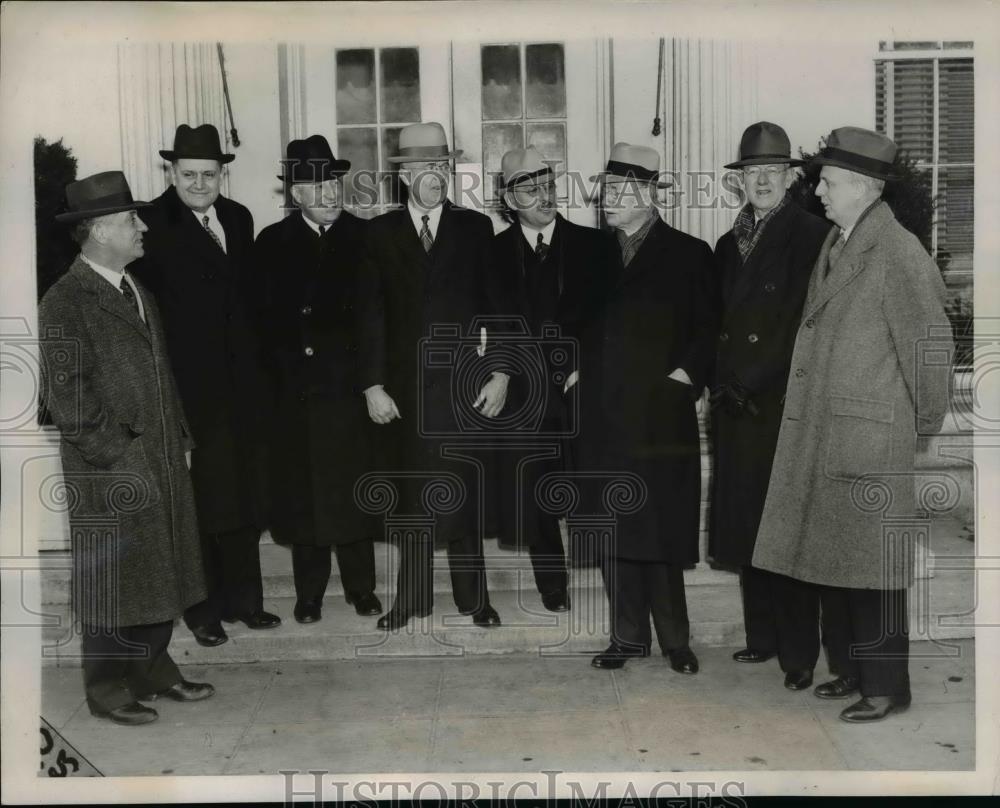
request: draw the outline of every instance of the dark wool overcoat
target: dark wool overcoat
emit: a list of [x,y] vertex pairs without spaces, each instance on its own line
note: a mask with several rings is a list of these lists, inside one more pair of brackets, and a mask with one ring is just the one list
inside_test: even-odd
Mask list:
[[137,283],[146,318],[146,325],[119,291],[80,258],[45,294],[39,309],[45,377],[43,400],[61,434],[60,446],[72,537],[74,609],[84,624],[108,627],[150,624],[172,620],[206,596],[195,504],[184,453],[193,445],[170,367],[160,317],[152,295]]
[[717,289],[721,295],[722,319],[718,336],[713,386],[737,379],[746,389],[758,412],[733,415],[723,405],[712,409],[713,459],[709,554],[718,562],[734,566],[749,565],[766,494],[781,418],[782,404],[795,337],[812,268],[831,224],[789,202],[768,221],[758,243],[744,264],[732,230],[720,237],[715,250]]

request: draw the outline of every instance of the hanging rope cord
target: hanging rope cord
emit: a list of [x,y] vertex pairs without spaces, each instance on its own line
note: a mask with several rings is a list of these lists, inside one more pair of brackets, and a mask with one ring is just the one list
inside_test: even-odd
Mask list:
[[658,136],[661,134],[661,128],[660,105],[662,93],[662,84],[664,65],[665,38],[659,38],[659,50],[657,79],[656,102],[656,110],[652,130],[652,136]]
[[240,147],[240,142],[233,114],[225,66],[223,48],[222,43],[217,43],[217,50],[223,86],[223,91],[230,122],[231,125],[230,134],[233,147]]

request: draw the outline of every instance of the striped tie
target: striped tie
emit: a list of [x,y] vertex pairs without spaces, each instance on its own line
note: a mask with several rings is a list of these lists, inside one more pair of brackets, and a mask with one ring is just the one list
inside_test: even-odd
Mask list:
[[840,256],[846,244],[843,231],[842,230],[839,237],[831,248],[828,256],[827,275],[833,268]]
[[137,298],[131,286],[123,273],[120,283],[120,289],[126,302],[128,303],[138,317],[142,320],[142,316]]
[[540,262],[544,262],[549,250],[549,245],[546,245],[544,241],[544,237],[542,233],[538,233],[535,249],[535,252]]
[[433,237],[429,228],[429,216],[425,214],[421,218],[423,225],[419,235],[425,252],[429,253],[433,245]]
[[225,253],[226,252],[221,240],[215,232],[209,225],[209,215],[204,215],[202,219],[203,225],[205,229],[219,248],[221,250]]

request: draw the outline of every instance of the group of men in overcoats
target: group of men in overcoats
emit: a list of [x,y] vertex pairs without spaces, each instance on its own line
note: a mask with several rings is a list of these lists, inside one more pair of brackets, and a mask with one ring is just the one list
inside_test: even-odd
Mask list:
[[[835,227],[801,209],[788,195],[797,162],[782,128],[763,121],[745,130],[737,162],[747,203],[715,248],[666,224],[658,213],[665,180],[656,150],[618,142],[597,179],[609,232],[574,225],[557,212],[557,170],[531,146],[504,154],[497,190],[509,227],[495,237],[490,219],[447,199],[456,155],[436,122],[404,127],[395,157],[405,203],[368,222],[345,210],[343,180],[350,168],[319,134],[289,143],[281,176],[292,212],[256,236],[249,210],[221,195],[224,154],[214,126],[179,127],[168,160],[173,185],[151,204],[134,202],[121,172],[98,174],[68,186],[65,220],[74,225],[82,254],[40,304],[46,360],[66,338],[80,346],[74,373],[51,374],[45,401],[60,430],[71,511],[88,704],[94,714],[128,725],[157,718],[140,700],[161,695],[188,702],[212,695],[212,686],[184,681],[167,652],[174,617],[181,616],[202,646],[226,642],[225,621],[265,630],[281,623],[264,608],[258,545],[262,528],[291,547],[298,622],[319,621],[335,548],[345,595],[360,615],[379,615],[372,538],[383,530],[359,505],[356,485],[370,472],[392,478],[395,512],[421,517],[434,505],[434,529],[401,532],[395,601],[377,626],[391,632],[432,611],[434,539],[446,544],[455,606],[481,628],[501,625],[488,593],[482,543],[488,500],[499,533],[527,547],[542,605],[554,613],[570,609],[566,553],[557,513],[539,506],[537,490],[544,479],[571,473],[581,489],[580,513],[599,513],[609,505],[602,474],[638,481],[634,499],[596,549],[610,609],[611,643],[591,664],[609,670],[651,653],[652,632],[674,671],[695,674],[683,571],[698,561],[701,479],[698,403],[709,389],[715,457],[709,555],[739,570],[748,644],[733,659],[756,664],[777,655],[789,689],[810,687],[823,633],[835,679],[815,688],[819,698],[861,697],[840,715],[845,721],[874,721],[908,705],[906,589],[912,579],[912,548],[886,544],[879,515],[864,508],[858,486],[885,484],[897,511],[913,509],[912,469],[916,435],[939,429],[948,405],[949,366],[922,361],[927,351],[951,350],[950,336],[928,338],[946,323],[940,274],[915,237],[903,230],[881,198],[896,146],[880,134],[851,127],[835,130],[815,162],[823,167],[818,192]],[[460,449],[470,421],[498,442],[485,463]],[[95,533],[93,516],[102,515],[115,529]],[[533,411],[528,427],[505,416]],[[113,594],[97,609],[93,592]]]

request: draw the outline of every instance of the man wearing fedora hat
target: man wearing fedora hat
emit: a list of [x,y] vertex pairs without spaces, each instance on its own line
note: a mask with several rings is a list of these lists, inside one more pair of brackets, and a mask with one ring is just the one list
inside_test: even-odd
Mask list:
[[[557,612],[570,608],[565,554],[557,517],[542,510],[535,498],[536,486],[544,475],[567,469],[569,444],[561,438],[570,435],[576,426],[571,400],[578,392],[570,381],[578,366],[566,367],[552,362],[552,357],[566,355],[562,348],[570,339],[578,345],[583,325],[596,308],[605,275],[617,259],[617,246],[608,233],[570,223],[557,211],[556,180],[560,173],[533,146],[509,151],[502,156],[499,189],[509,227],[493,238],[491,281],[497,285],[502,314],[510,317],[510,331],[515,344],[533,340],[540,351],[510,351],[524,362],[540,361],[540,367],[519,367],[512,373],[503,416],[517,417],[531,408],[541,410],[529,433],[519,430],[516,449],[497,444],[491,490],[497,501],[496,514],[501,539],[508,538],[528,548],[537,589],[547,610]],[[505,334],[497,334],[496,344],[503,346]],[[501,422],[497,425],[500,432],[510,429]]]
[[[447,543],[454,599],[460,613],[471,615],[476,626],[499,626],[500,618],[489,602],[482,549],[476,465],[446,456],[445,451],[463,433],[457,410],[476,406],[485,417],[494,417],[503,407],[508,377],[500,372],[491,373],[473,402],[460,399],[465,386],[454,375],[455,366],[435,367],[421,363],[418,347],[439,327],[459,325],[457,340],[464,341],[475,318],[493,313],[485,275],[493,231],[489,217],[454,205],[447,198],[453,159],[461,152],[449,150],[443,126],[432,122],[409,125],[400,131],[398,154],[390,158],[407,190],[407,203],[370,221],[358,295],[362,386],[369,416],[379,426],[378,447],[380,470],[403,473],[398,513],[426,514],[427,507],[421,495],[424,483],[436,474],[461,481],[464,501],[436,517],[436,535]],[[396,597],[392,609],[377,622],[380,629],[392,631],[405,626],[411,617],[430,614],[432,606],[433,535],[405,540],[401,546]],[[452,339],[441,346],[446,353],[462,347]]]
[[915,516],[914,456],[917,436],[938,432],[949,407],[953,340],[943,304],[945,291],[939,270],[915,236],[901,227],[881,195],[898,148],[885,135],[852,126],[834,129],[815,161],[821,168],[817,193],[835,227],[827,236],[812,273],[795,342],[774,463],[752,562],[753,566],[821,586],[821,602],[833,680],[815,687],[817,697],[837,699],[860,693],[861,698],[839,714],[847,722],[872,722],[909,706],[907,587],[913,582],[913,532],[887,526]]
[[250,210],[220,194],[223,167],[235,157],[222,152],[217,128],[208,124],[193,128],[183,123],[176,131],[173,148],[159,152],[170,164],[171,185],[141,214],[148,228],[146,254],[134,269],[154,294],[163,314],[170,358],[197,446],[192,458],[192,472],[208,585],[208,598],[185,613],[185,621],[200,645],[215,646],[229,639],[220,621],[239,621],[256,630],[280,625],[279,617],[264,611],[258,544],[261,531],[267,524],[266,433],[268,423],[266,385],[247,296],[247,276],[254,231]]
[[253,284],[260,334],[275,405],[270,432],[272,512],[271,533],[276,541],[291,545],[296,596],[295,619],[302,624],[320,620],[322,603],[331,572],[331,547],[335,546],[344,593],[359,615],[377,615],[383,610],[375,592],[375,570],[371,519],[356,506],[353,493],[356,480],[369,469],[371,422],[359,405],[358,354],[354,297],[366,222],[343,209],[342,178],[350,168],[350,161],[336,159],[325,137],[316,135],[288,143],[282,176],[296,209],[281,221],[262,230],[253,246]]
[[738,160],[724,167],[739,170],[745,203],[731,229],[720,238],[715,249],[716,270],[722,301],[722,318],[718,336],[711,402],[714,457],[708,551],[715,561],[739,568],[747,647],[732,655],[737,662],[759,663],[778,655],[788,689],[799,690],[810,686],[819,650],[819,594],[813,585],[758,569],[750,564],[769,479],[793,345],[810,273],[831,224],[803,210],[787,195],[801,161],[791,158],[789,138],[780,126],[764,121],[750,125],[743,133]]
[[109,170],[72,183],[66,187],[67,211],[55,218],[71,226],[81,251],[69,269],[48,291],[38,307],[45,378],[42,399],[61,435],[60,445],[72,536],[73,600],[76,622],[82,626],[83,679],[89,708],[94,715],[125,726],[156,721],[157,711],[138,703],[161,695],[179,701],[197,701],[213,695],[212,685],[185,681],[167,651],[175,618],[206,595],[194,499],[185,457],[194,446],[172,375],[158,309],[150,293],[126,271],[127,264],[142,256],[145,227],[135,212],[147,204],[134,202],[123,173]]
[[[671,185],[661,172],[658,151],[622,142],[614,145],[606,169],[599,175],[604,213],[617,238],[621,257],[605,289],[603,310],[584,342],[580,387],[579,465],[583,471],[626,472],[642,479],[647,495],[631,512],[618,514],[613,542],[601,550],[601,564],[611,612],[611,645],[591,661],[596,668],[619,669],[629,658],[648,656],[651,648],[650,615],[662,650],[676,672],[696,674],[699,662],[690,647],[683,569],[698,560],[701,467],[696,403],[706,384],[714,347],[715,321],[712,298],[712,256],[708,244],[669,226],[659,217],[657,190]],[[606,513],[602,490],[581,497],[589,513]]]

